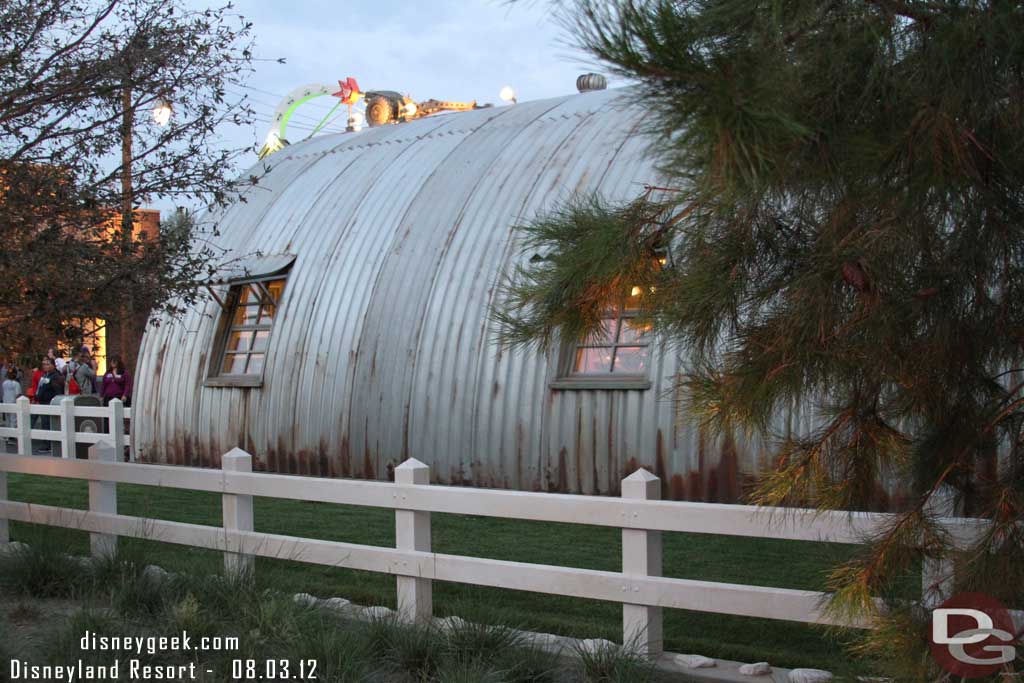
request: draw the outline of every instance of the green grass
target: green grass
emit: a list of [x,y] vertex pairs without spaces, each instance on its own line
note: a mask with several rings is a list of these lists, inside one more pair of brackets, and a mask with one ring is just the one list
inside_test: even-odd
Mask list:
[[[822,590],[827,569],[850,555],[855,547],[846,545],[676,533],[663,535],[665,576],[786,588]],[[621,560],[621,532],[609,528],[438,514],[432,516],[433,548],[439,552],[552,565],[619,571]],[[794,623],[673,610],[664,611],[666,650],[752,662],[766,660],[778,666],[826,668],[845,675],[862,671],[843,653],[842,646],[820,628]],[[440,616],[455,614],[472,619],[478,606],[486,606],[487,618],[531,630],[585,638],[621,639],[621,607],[616,604],[522,592],[434,582],[435,612]],[[394,547],[394,511],[383,509],[259,498],[255,502],[255,524],[257,531]],[[341,596],[360,604],[395,606],[395,578],[385,575],[258,557],[256,575],[260,584],[324,597]],[[221,520],[220,498],[217,494],[119,484],[119,513],[218,526]],[[10,498],[15,500],[77,508],[87,507],[87,482],[25,475],[9,475]],[[218,571],[222,561],[220,553],[135,539],[121,539],[122,546],[171,571]],[[88,553],[87,534],[74,531],[15,524],[11,528],[15,540],[56,542],[71,552]]]

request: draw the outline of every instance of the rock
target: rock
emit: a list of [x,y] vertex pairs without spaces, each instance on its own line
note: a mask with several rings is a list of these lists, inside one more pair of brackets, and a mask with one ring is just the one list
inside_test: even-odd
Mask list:
[[470,623],[458,616],[450,616],[436,620],[437,624],[440,629],[445,632],[449,632],[465,628],[470,625]]
[[90,557],[81,556],[66,554],[68,555],[64,555],[68,562],[72,563],[83,569],[89,569],[93,563],[93,559]]
[[320,601],[314,596],[307,593],[298,593],[293,596],[293,601],[298,604],[306,606],[314,606]]
[[619,648],[617,644],[605,639],[585,639],[578,642],[578,648],[582,653],[593,654]]
[[685,668],[709,668],[717,666],[714,659],[699,655],[687,654],[677,654],[672,657],[672,661]]
[[361,612],[362,616],[369,619],[386,620],[392,618],[394,614],[393,610],[384,606],[370,606],[362,608]]
[[0,543],[0,549],[12,554],[17,553],[25,553],[30,549],[29,545],[18,541],[11,541],[4,546]]
[[770,674],[772,670],[770,664],[767,662],[757,662],[759,663],[746,664],[739,666],[739,673],[743,675],[765,675]]
[[826,683],[832,680],[833,676],[830,672],[818,669],[802,668],[798,668],[790,671],[788,677],[789,683]]
[[323,601],[322,605],[326,608],[340,611],[346,609],[351,605],[351,601],[338,597],[333,597]]
[[541,633],[512,629],[511,632],[518,638],[524,642],[543,649],[563,649],[567,644],[572,642],[571,639],[547,633]]
[[166,579],[170,575],[167,571],[156,565],[146,565],[142,572],[142,578],[159,583]]

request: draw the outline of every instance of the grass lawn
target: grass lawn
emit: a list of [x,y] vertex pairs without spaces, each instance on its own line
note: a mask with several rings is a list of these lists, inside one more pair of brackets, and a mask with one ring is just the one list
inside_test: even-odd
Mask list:
[[[663,534],[665,576],[795,589],[822,590],[827,569],[847,557],[855,548],[849,545],[757,539],[700,534]],[[489,558],[614,571],[621,570],[621,531],[602,527],[508,520],[458,515],[432,515],[433,548],[439,552]],[[666,650],[751,662],[766,660],[777,666],[824,668],[847,676],[864,671],[843,653],[841,645],[821,628],[793,623],[665,609]],[[621,608],[618,604],[441,582],[434,582],[435,612],[440,616],[455,614],[471,619],[477,614],[525,629],[588,638],[621,639]],[[254,502],[256,531],[394,547],[394,514],[391,510],[261,498]],[[359,604],[395,606],[395,579],[385,575],[258,557],[256,577],[263,584],[291,592],[306,592],[321,597],[342,596]],[[219,494],[120,484],[118,488],[119,513],[220,527],[221,517]],[[87,482],[26,475],[9,475],[10,499],[73,508],[87,508]],[[220,553],[161,543],[121,538],[121,543],[141,544],[149,561],[171,571],[217,571],[223,562]],[[11,537],[31,543],[42,535],[66,545],[70,553],[88,554],[87,533],[14,523]]]

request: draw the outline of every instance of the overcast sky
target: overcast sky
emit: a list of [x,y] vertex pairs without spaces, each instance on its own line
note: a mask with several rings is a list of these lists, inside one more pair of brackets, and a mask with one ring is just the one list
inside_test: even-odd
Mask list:
[[[261,120],[253,130],[224,130],[225,143],[241,147],[263,144],[273,111],[288,91],[312,83],[334,84],[352,75],[363,90],[396,90],[415,99],[474,100],[502,105],[497,93],[505,84],[514,88],[520,102],[574,93],[576,76],[595,69],[587,55],[571,47],[571,38],[550,15],[550,4],[542,0],[527,0],[511,3],[500,0],[354,0],[346,2],[319,0],[234,0],[237,11],[253,22],[257,59],[285,58],[286,64],[257,60],[256,71],[244,91]],[[300,107],[289,127],[289,139],[296,141],[297,126],[313,126],[335,104],[333,98],[323,97]],[[344,116],[331,128],[344,129]],[[195,7],[205,6],[203,0],[191,0]]]

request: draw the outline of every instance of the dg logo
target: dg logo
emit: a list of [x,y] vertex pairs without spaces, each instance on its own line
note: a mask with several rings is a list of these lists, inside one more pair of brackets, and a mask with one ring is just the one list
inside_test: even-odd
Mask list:
[[934,656],[941,666],[950,673],[965,678],[976,678],[1014,670],[1011,663],[1016,660],[1019,640],[1011,614],[1000,602],[990,596],[979,593],[962,593],[952,597],[932,612],[931,649]]

